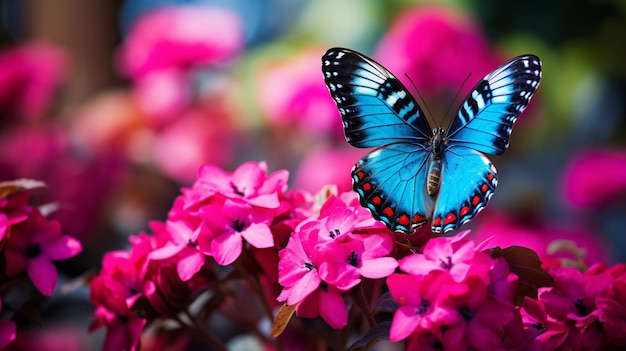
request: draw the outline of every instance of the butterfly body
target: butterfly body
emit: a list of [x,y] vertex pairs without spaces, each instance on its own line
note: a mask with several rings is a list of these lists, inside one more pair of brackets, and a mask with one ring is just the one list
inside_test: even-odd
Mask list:
[[353,187],[359,196],[361,204],[392,230],[410,233],[432,220],[431,229],[435,232],[444,232],[455,229],[476,216],[487,204],[497,185],[497,174],[494,166],[483,153],[500,154],[507,148],[513,123],[526,106],[537,87],[541,76],[541,64],[537,57],[530,55],[517,57],[502,65],[478,83],[465,99],[448,128],[431,128],[418,104],[400,81],[381,65],[369,58],[350,49],[334,48],[327,51],[322,60],[322,68],[328,88],[337,105],[342,117],[346,138],[352,146],[377,148],[358,161],[352,171]]

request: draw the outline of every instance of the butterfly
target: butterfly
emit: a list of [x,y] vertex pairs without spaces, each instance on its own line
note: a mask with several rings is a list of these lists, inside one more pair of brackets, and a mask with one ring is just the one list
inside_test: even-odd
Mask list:
[[472,219],[486,206],[497,186],[497,173],[493,164],[484,154],[498,155],[507,150],[513,124],[528,104],[539,85],[542,73],[540,59],[533,55],[518,56],[505,63],[483,78],[471,91],[464,100],[447,128],[431,128],[416,100],[396,77],[380,64],[353,50],[342,48],[330,48],[322,58],[322,68],[325,82],[341,114],[346,138],[351,145],[360,148],[375,148],[356,163],[352,170],[353,188],[359,196],[360,204],[392,230],[409,234],[431,221],[431,231],[441,233],[455,229]]

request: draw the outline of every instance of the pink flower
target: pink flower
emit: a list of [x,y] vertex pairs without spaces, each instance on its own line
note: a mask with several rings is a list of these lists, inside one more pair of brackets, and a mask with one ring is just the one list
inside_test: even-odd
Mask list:
[[61,234],[60,222],[47,220],[37,209],[33,208],[32,212],[27,220],[12,226],[5,253],[6,265],[6,272],[8,276],[14,276],[26,270],[36,288],[43,294],[48,296],[52,294],[55,288],[57,280],[57,271],[51,261],[63,260],[73,257],[82,251],[82,247],[79,241],[71,237]]
[[199,214],[209,230],[208,234],[199,238],[198,247],[201,251],[213,256],[219,265],[229,265],[239,257],[242,251],[242,238],[255,248],[268,248],[274,245],[273,237],[269,227],[273,217],[273,211],[263,208],[254,208],[248,204],[243,204],[230,200],[226,200],[223,205],[207,205],[201,208]]
[[10,49],[0,54],[0,110],[3,115],[19,119],[35,119],[43,117],[50,105],[56,89],[64,78],[67,64],[65,53],[47,43],[40,42],[27,44]]
[[526,297],[525,296],[522,310],[521,311],[524,323],[524,327],[528,332],[529,343],[526,346],[528,350],[554,350],[563,345],[568,335],[568,329],[564,322],[555,319],[548,316],[543,302]]
[[[408,273],[415,275],[426,275],[433,271],[444,271],[450,274],[454,281],[459,282],[463,281],[471,270],[481,268],[484,273],[489,269],[487,265],[488,259],[485,254],[475,251],[475,246],[474,241],[463,239],[469,232],[467,231],[455,237],[441,237],[431,239],[425,246],[422,254],[414,254],[403,258],[400,262],[400,269]],[[477,264],[481,261],[485,261],[485,265]]]
[[343,132],[340,116],[324,82],[320,77],[319,60],[325,50],[321,48],[314,48],[303,51],[283,62],[270,62],[265,64],[258,80],[257,88],[260,106],[264,114],[271,124],[281,128],[291,128],[295,127],[315,135],[325,136],[330,133],[337,137],[341,137]]
[[348,290],[360,283],[362,277],[373,279],[384,278],[393,273],[398,264],[394,258],[385,256],[390,254],[393,248],[392,236],[385,232],[380,234],[351,234],[344,240],[333,241],[323,245],[319,249],[322,260],[319,270],[320,277],[325,281],[341,290]]
[[434,326],[430,318],[435,309],[441,289],[445,287],[444,283],[449,282],[446,275],[436,271],[431,274],[426,275],[394,274],[390,275],[387,280],[387,285],[394,300],[398,302],[400,306],[394,315],[390,331],[390,341],[399,341],[405,339],[417,330],[422,331],[435,331]]
[[[563,182],[563,190],[565,198],[574,206],[584,208],[588,208],[597,207],[619,198],[620,194],[626,193],[626,150],[620,150],[601,149],[597,150],[588,150],[577,155],[571,160],[569,165],[566,169]],[[597,169],[603,169],[602,178],[598,180]]]
[[188,6],[165,6],[149,12],[140,18],[132,28],[123,45],[120,55],[121,70],[136,81],[134,94],[144,110],[155,124],[159,125],[176,118],[178,114],[191,104],[200,93],[194,83],[198,78],[197,67],[221,64],[233,57],[243,44],[243,31],[241,22],[237,15],[225,9],[199,5]]
[[[463,85],[463,91],[467,92],[485,75],[497,66],[499,60],[492,54],[487,40],[475,20],[444,7],[432,6],[417,6],[402,13],[392,24],[391,28],[384,36],[376,49],[374,57],[392,72],[396,72],[407,88],[413,85],[403,74],[407,74],[421,93],[425,95],[435,96],[445,93],[452,97],[471,72],[471,78]],[[449,100],[443,108],[447,107]]]
[[152,72],[174,67],[183,69],[187,69],[194,66],[220,63],[230,58],[243,44],[242,26],[239,18],[233,13],[227,10],[215,7],[205,6],[173,6],[169,7],[161,7],[146,14],[134,24],[123,45],[120,58],[120,63],[123,71],[133,78],[144,77]]
[[191,190],[186,192],[185,197],[190,200],[186,203],[186,207],[196,206],[201,202],[217,194],[226,198],[247,203],[253,206],[268,208],[278,208],[280,204],[278,193],[285,190],[287,183],[288,171],[277,171],[266,177],[267,170],[267,166],[265,162],[246,162],[238,167],[233,173],[227,172],[216,166],[208,164],[201,166],[198,172],[198,179],[193,185]]
[[202,219],[196,216],[192,216],[182,208],[184,200],[181,196],[175,200],[173,207],[170,211],[168,219],[164,225],[153,224],[153,231],[167,236],[167,240],[164,245],[149,252],[148,257],[153,260],[162,260],[174,258],[177,263],[178,271],[181,280],[186,281],[188,280],[201,269],[205,262],[205,255],[196,248],[198,241],[201,232],[209,230],[202,223]]
[[434,323],[447,327],[443,333],[442,342],[446,349],[472,349],[489,350],[502,349],[503,342],[500,330],[513,319],[513,308],[509,305],[489,299],[486,285],[480,277],[473,275],[468,277],[464,283],[454,283],[448,288],[450,292],[444,292],[440,299],[432,318]]
[[[352,168],[357,160],[363,155],[363,151],[356,148],[336,148],[322,147],[308,151],[301,161],[295,176],[294,183],[294,187],[312,192],[317,192],[324,186],[330,184],[336,185],[339,192],[344,192],[351,191],[352,187],[352,181],[350,174]],[[326,167],[319,167],[322,163]]]
[[593,276],[588,274],[583,275],[580,271],[574,268],[565,267],[567,268],[556,268],[549,271],[554,279],[554,287],[540,289],[539,298],[544,304],[546,310],[550,316],[558,320],[572,320],[577,328],[583,328],[595,322],[603,313],[597,308],[595,300],[599,292],[605,289],[611,283],[611,276],[607,273]]
[[300,303],[309,295],[314,291],[319,288],[322,281],[319,275],[318,270],[319,259],[314,247],[317,242],[316,234],[312,232],[296,232],[291,236],[287,245],[284,249],[279,252],[279,263],[278,267],[279,277],[279,283],[284,287],[277,299],[279,301],[284,301],[289,305],[296,305]]

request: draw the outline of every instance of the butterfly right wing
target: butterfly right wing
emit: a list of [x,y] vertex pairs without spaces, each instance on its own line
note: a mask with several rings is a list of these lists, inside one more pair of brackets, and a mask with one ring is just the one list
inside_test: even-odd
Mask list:
[[403,143],[396,143],[381,147],[369,153],[356,163],[352,171],[353,186],[358,195],[362,206],[369,209],[375,218],[385,223],[389,229],[409,234],[426,223],[431,216],[433,202],[426,192],[426,182],[430,152],[424,147]]
[[399,80],[380,64],[354,51],[343,48],[330,48],[322,58],[322,66],[325,82],[341,114],[346,138],[350,144],[356,147],[376,147],[399,142],[422,143],[427,143],[432,133],[423,113],[415,100]]

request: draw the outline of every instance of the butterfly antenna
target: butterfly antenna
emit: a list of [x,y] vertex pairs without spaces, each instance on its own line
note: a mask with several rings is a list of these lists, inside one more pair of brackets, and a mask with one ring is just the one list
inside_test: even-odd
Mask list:
[[471,77],[472,73],[470,72],[465,79],[457,91],[451,104],[450,103],[444,115],[445,116],[447,117],[449,112],[450,112],[451,107],[453,106],[455,101],[457,101],[458,98],[462,90],[464,85],[466,84],[470,77]]
[[436,124],[434,120],[434,117],[426,101],[421,94],[417,88],[415,84],[411,78],[407,73],[405,73],[405,77],[410,81],[417,95],[421,101],[423,106],[425,107],[426,111],[430,117],[431,121],[430,125],[435,126]]

